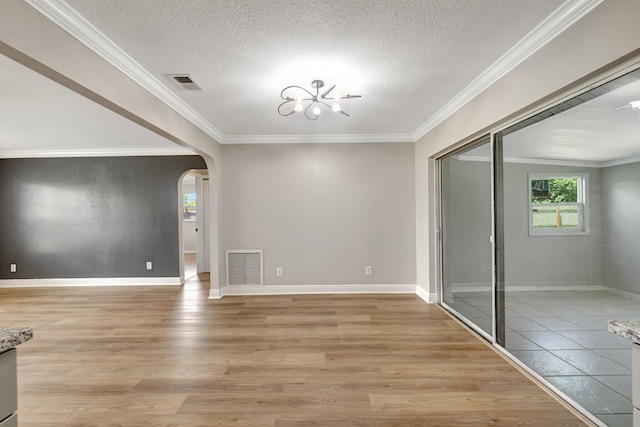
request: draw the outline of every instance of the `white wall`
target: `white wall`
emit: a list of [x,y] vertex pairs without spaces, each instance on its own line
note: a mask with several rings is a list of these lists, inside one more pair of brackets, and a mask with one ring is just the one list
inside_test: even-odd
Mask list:
[[[512,163],[506,163],[504,167],[505,277],[507,287],[512,290],[519,286],[549,286],[554,287],[602,285],[602,238],[600,184],[600,169],[591,168]],[[450,158],[443,182],[447,180],[455,191],[442,191],[450,208],[446,212],[447,230],[449,278],[454,287],[460,285],[474,286],[490,284],[492,263],[489,236],[491,232],[490,163],[486,161],[463,161]],[[590,234],[575,236],[529,236],[528,187],[528,177],[529,173],[587,173],[589,177]]]
[[[183,248],[184,252],[196,252],[196,221],[186,221],[182,220],[183,232]],[[183,182],[182,189],[183,194],[194,193],[196,192],[195,183],[191,183]]]
[[603,268],[604,284],[611,287],[640,294],[640,246],[638,240],[640,233],[640,163],[632,163],[624,165],[602,168],[603,229]]
[[[553,287],[602,285],[602,255],[601,251],[602,239],[600,186],[600,169],[592,168],[510,163],[506,163],[504,167],[505,281],[508,290],[520,286],[548,286]],[[528,177],[529,173],[587,173],[589,182],[589,195],[590,233],[586,235],[564,236],[529,236],[528,187]]]
[[505,75],[490,87],[420,139],[416,144],[416,230],[417,276],[418,286],[434,295],[436,286],[435,195],[435,174],[433,157],[453,146],[476,137],[512,120],[521,114],[543,104],[587,76],[637,53],[640,48],[640,32],[636,31],[637,19],[640,14],[640,2],[636,0],[606,1]]
[[[265,285],[415,284],[414,143],[380,144],[299,144],[223,145],[223,218],[225,225],[222,236],[224,250],[259,249],[264,250],[264,267]],[[284,276],[276,277],[276,267],[284,267]],[[373,275],[364,275],[367,264],[373,267]]]

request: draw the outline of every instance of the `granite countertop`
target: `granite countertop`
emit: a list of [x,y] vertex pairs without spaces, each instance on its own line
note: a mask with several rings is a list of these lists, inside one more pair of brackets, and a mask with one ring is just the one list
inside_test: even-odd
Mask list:
[[623,320],[608,320],[608,330],[614,333],[630,340],[636,344],[640,344],[640,320],[634,320],[627,319]]
[[28,327],[16,327],[12,328],[0,328],[0,353],[4,352],[13,348],[29,340],[33,337],[33,332],[32,328]]

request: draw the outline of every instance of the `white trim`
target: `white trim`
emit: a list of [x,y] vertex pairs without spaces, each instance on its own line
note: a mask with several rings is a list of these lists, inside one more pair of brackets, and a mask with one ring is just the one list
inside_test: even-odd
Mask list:
[[180,281],[180,277],[146,277],[124,278],[59,278],[37,279],[0,279],[0,288],[16,288],[39,287],[68,287],[75,286],[82,287],[105,286],[177,286],[181,285]]
[[[612,288],[600,285],[586,285],[578,284],[574,285],[568,284],[557,284],[528,282],[526,285],[519,285],[507,283],[505,285],[505,289],[507,292],[534,291],[593,291],[612,290]],[[492,292],[492,289],[488,283],[481,284],[479,283],[453,283],[450,288],[452,293],[465,292]]]
[[415,291],[416,295],[429,304],[432,304],[436,302],[436,293],[429,293],[429,292],[418,285],[417,284]]
[[[24,0],[30,5],[159,99],[220,143],[250,143],[293,142],[300,135],[269,135],[225,136],[152,74],[133,59],[82,16],[62,0]],[[315,142],[395,142],[406,141],[415,142],[514,68],[605,0],[568,0],[460,92],[450,101],[410,134],[384,135],[350,135],[348,140],[337,141],[337,135],[314,135]],[[309,136],[303,139],[308,142]]]
[[493,84],[518,65],[604,1],[605,0],[568,0],[550,15],[467,86],[413,132],[413,139],[417,141]]
[[[528,199],[528,221],[529,229],[528,234],[530,237],[539,236],[579,236],[590,235],[591,231],[590,224],[590,201],[589,172],[580,172],[578,173],[530,173],[527,175]],[[578,185],[577,203],[548,203],[549,207],[569,206],[578,205],[578,227],[574,228],[534,228],[533,223],[533,209],[542,204],[533,203],[532,198],[532,190],[531,181],[536,180],[553,179],[551,178],[573,178],[577,179]]]
[[270,285],[264,286],[244,285],[240,285],[225,287],[219,290],[210,290],[210,298],[216,298],[213,291],[219,291],[220,296],[235,295],[291,295],[314,294],[355,294],[378,293],[405,293],[416,294],[416,285],[412,284],[356,284],[334,285],[319,285]]
[[114,43],[81,15],[62,0],[24,0],[30,5],[104,59],[134,81],[202,130],[217,141],[224,139],[222,133],[212,125],[154,76]]
[[74,157],[95,157],[148,156],[171,156],[196,155],[196,153],[188,151],[183,148],[155,148],[153,149],[102,149],[92,150],[88,149],[74,150],[30,150],[0,151],[0,158],[56,158],[63,157],[67,158]]
[[[506,163],[527,164],[577,167],[600,168],[607,162],[586,161],[574,160],[546,159],[519,157],[504,157],[503,162]],[[460,161],[483,162],[491,162],[491,156],[479,155],[472,155],[460,154],[458,155],[453,155]],[[637,161],[640,161],[639,157]]]
[[415,142],[411,134],[306,134],[298,134],[296,135],[230,135],[224,137],[222,143],[227,144],[284,143],[378,143],[401,142]]
[[620,159],[602,162],[601,161],[600,165],[601,168],[610,167],[628,164],[640,162],[640,156],[636,156],[634,157],[624,158]]
[[640,294],[635,293],[628,291],[623,290],[607,286],[603,286],[604,290],[606,290],[616,294],[622,296],[632,299],[636,301],[640,301]]
[[220,289],[210,289],[208,299],[221,299],[222,297],[222,293],[221,295]]
[[184,249],[183,254],[195,254],[198,252],[195,250],[185,250]]

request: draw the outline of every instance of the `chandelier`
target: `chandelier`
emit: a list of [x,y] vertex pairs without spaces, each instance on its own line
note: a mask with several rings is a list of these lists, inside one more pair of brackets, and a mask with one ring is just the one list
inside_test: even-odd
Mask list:
[[[316,91],[315,95],[311,92],[300,86],[289,86],[284,88],[281,92],[281,97],[284,101],[278,107],[278,113],[283,116],[289,116],[297,112],[303,111],[306,118],[310,120],[317,120],[322,110],[321,105],[323,105],[337,113],[349,116],[340,106],[337,101],[343,99],[361,98],[361,95],[350,95],[352,94],[329,96],[336,86],[336,84],[321,94],[319,91],[324,85],[323,80],[315,80],[311,82],[311,87]],[[289,111],[285,106],[292,107]],[[333,101],[332,106],[328,103]]]

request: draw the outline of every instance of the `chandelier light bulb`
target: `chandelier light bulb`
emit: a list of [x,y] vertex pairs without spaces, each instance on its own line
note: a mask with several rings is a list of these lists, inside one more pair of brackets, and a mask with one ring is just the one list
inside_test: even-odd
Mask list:
[[322,80],[313,80],[311,83],[311,91],[301,86],[293,85],[285,87],[280,94],[282,101],[277,108],[277,112],[282,116],[290,116],[302,111],[306,119],[314,121],[318,119],[323,108],[331,109],[335,112],[350,118],[348,113],[343,110],[336,100],[343,99],[350,100],[354,98],[360,98],[362,95],[351,95],[344,92],[334,91],[336,84],[325,90],[320,89],[326,86]]

